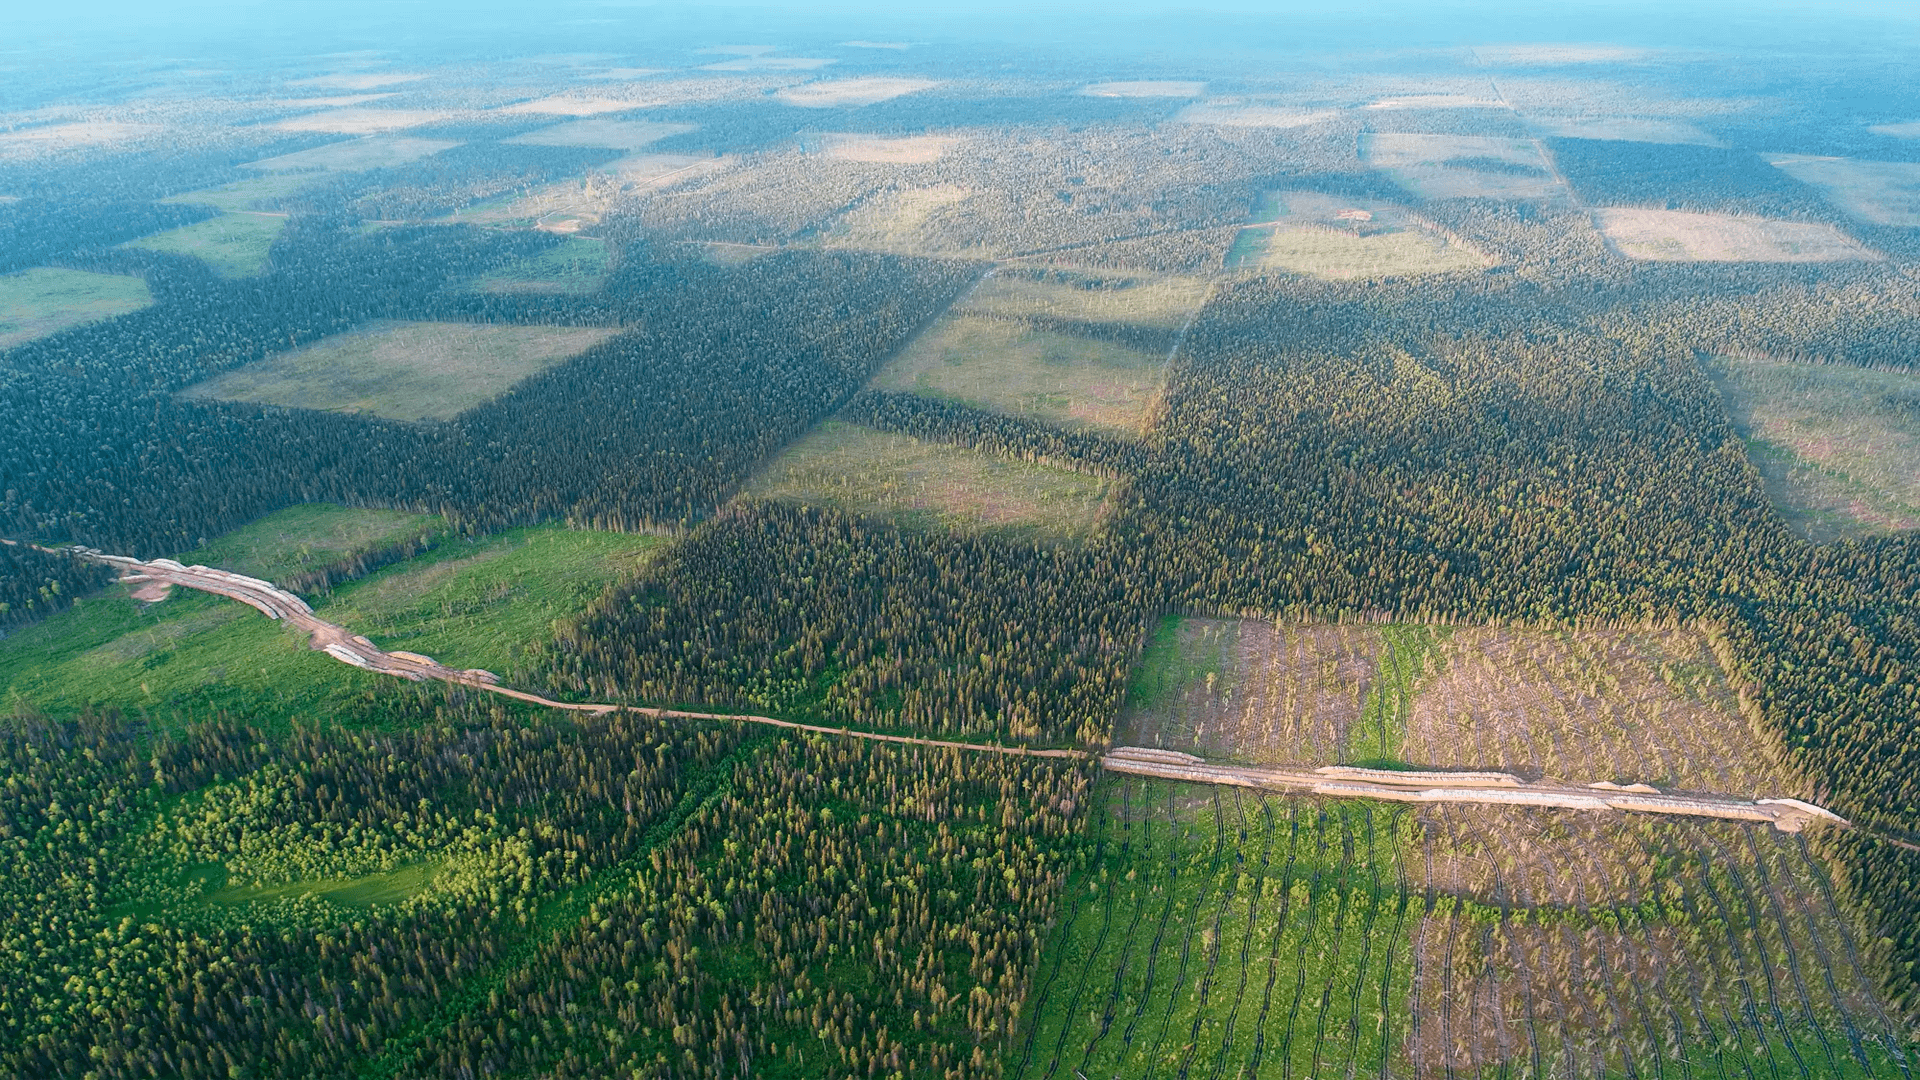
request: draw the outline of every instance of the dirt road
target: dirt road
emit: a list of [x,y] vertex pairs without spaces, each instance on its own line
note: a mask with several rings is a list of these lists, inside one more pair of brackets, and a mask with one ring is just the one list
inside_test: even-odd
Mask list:
[[[1101,766],[1110,771],[1175,780],[1335,797],[1410,802],[1456,802],[1650,813],[1770,823],[1784,832],[1797,832],[1812,820],[1848,823],[1818,806],[1792,799],[1744,800],[1722,795],[1665,793],[1643,784],[1579,786],[1524,782],[1508,773],[1403,772],[1331,766],[1306,772],[1215,764],[1179,751],[1119,746],[1100,756]],[[1090,757],[1085,751],[956,742],[812,725],[763,716],[561,701],[500,685],[496,675],[480,669],[452,669],[423,654],[384,651],[366,638],[319,618],[302,599],[263,580],[203,566],[186,566],[169,559],[144,561],[75,547],[74,554],[116,567],[124,582],[180,586],[229,597],[308,634],[311,646],[357,668],[416,681],[441,680],[557,709],[603,714],[620,709],[662,718],[743,722],[846,737],[984,753],[1075,759]]]
[[745,722],[789,729],[871,740],[978,752],[1040,757],[1082,759],[1090,756],[1087,752],[1069,749],[1040,749],[928,739],[806,724],[757,715],[690,711],[603,703],[564,702],[501,685],[493,673],[479,669],[453,669],[427,656],[403,651],[385,652],[368,639],[318,617],[302,599],[263,580],[203,566],[187,566],[166,558],[145,562],[128,557],[108,555],[80,547],[74,553],[119,569],[123,583],[161,583],[208,592],[244,603],[272,618],[307,633],[312,647],[354,667],[416,681],[436,680],[454,683],[553,708],[592,713],[620,710],[664,718]]

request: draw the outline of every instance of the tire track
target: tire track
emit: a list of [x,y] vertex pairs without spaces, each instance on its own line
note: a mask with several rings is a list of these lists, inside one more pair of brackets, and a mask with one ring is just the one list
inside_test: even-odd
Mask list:
[[[1873,986],[1860,961],[1857,948],[1846,920],[1838,908],[1824,865],[1809,852],[1805,836],[1796,837],[1796,849],[1803,863],[1815,881],[1827,911],[1838,931],[1857,985],[1868,987]],[[1880,1027],[1879,1038],[1906,1080],[1913,1080],[1908,1064],[1893,1035],[1893,1024],[1876,994],[1869,993],[1868,997],[1874,1008]]]
[[1268,974],[1261,1007],[1255,1026],[1254,1049],[1242,1075],[1257,1078],[1264,1055],[1266,1026],[1272,1002],[1272,993],[1279,971],[1278,960],[1291,911],[1292,883],[1298,848],[1299,824],[1297,809],[1289,805],[1289,822],[1288,858],[1284,869],[1280,889],[1281,905],[1267,959]]
[[[1108,1035],[1116,1015],[1137,933],[1148,906],[1147,901],[1151,891],[1149,880],[1139,880],[1133,914],[1109,991],[1099,1031],[1089,1042],[1076,1072],[1085,1073],[1099,1044]],[[1155,861],[1152,856],[1151,808],[1143,792],[1143,810],[1141,818],[1143,852],[1140,859],[1150,875]]]
[[[1094,946],[1081,966],[1080,975],[1065,1011],[1063,1021],[1044,1076],[1049,1080],[1058,1072],[1062,1051],[1077,1019],[1079,1005],[1090,973],[1100,957],[1111,928],[1115,887],[1110,874],[1104,890],[1102,920]],[[1125,831],[1131,833],[1132,822],[1127,817],[1127,798],[1131,783],[1130,777],[1122,789],[1122,816]],[[1036,1028],[1044,1005],[1044,1001],[1035,1003],[1033,1012]],[[1122,855],[1127,851],[1127,841],[1122,841]]]
[[[1148,1056],[1148,1068],[1142,1080],[1150,1080],[1157,1071],[1160,1053],[1190,967],[1194,925],[1190,924],[1183,943],[1180,968],[1163,1014],[1162,1024]],[[1218,882],[1220,858],[1227,837],[1218,792],[1215,788],[1212,798],[1216,833],[1215,854],[1208,878],[1202,885],[1203,893],[1193,911],[1197,921],[1206,907],[1208,895]],[[1218,926],[1225,909],[1237,889],[1238,877],[1235,873],[1232,885],[1224,892],[1212,924],[1213,938],[1209,949],[1208,972],[1209,978],[1219,950]],[[1196,1017],[1196,1029],[1204,1010],[1204,995]],[[1243,861],[1243,856],[1236,849],[1236,863]]]
[[[1061,945],[1052,969],[1042,986],[1031,1011],[1032,1022],[1028,1029],[1016,1077],[1023,1077],[1031,1062],[1032,1054],[1053,984],[1057,981],[1071,951],[1073,927],[1076,923],[1083,905],[1085,892],[1075,887],[1073,902],[1066,920],[1059,930]],[[1103,812],[1100,816],[1101,825],[1092,865],[1103,865],[1111,815]],[[1062,1022],[1070,1026],[1072,1018],[1070,1013]]]

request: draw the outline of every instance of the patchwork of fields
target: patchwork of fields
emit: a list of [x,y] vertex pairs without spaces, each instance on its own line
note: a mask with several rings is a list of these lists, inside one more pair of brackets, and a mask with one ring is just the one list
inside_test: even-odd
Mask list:
[[[85,1077],[518,1076],[652,1080],[1911,1080],[1920,1031],[1920,158],[1905,39],[1890,31],[1856,68],[1836,50],[1796,53],[1565,41],[1472,45],[1464,15],[1450,47],[1400,48],[1392,21],[1328,9],[1314,26],[1273,24],[1278,59],[1222,65],[1170,32],[1151,58],[1101,57],[1103,26],[1001,49],[878,28],[811,33],[595,4],[592,20],[533,18],[486,55],[465,23],[338,52],[83,69],[0,117],[0,805],[0,1075]],[[155,580],[109,583],[94,549],[205,564],[274,581],[380,649],[493,672],[525,701],[365,671],[230,600]],[[1240,766],[1323,772],[1288,795],[1232,786]],[[414,70],[416,39],[468,59]]]

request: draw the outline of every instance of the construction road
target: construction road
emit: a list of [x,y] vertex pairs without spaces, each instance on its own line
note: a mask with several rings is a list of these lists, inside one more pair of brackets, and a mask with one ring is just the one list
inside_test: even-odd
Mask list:
[[[1461,803],[1647,813],[1768,823],[1785,832],[1797,832],[1811,821],[1848,822],[1821,808],[1795,799],[1743,799],[1716,794],[1663,792],[1646,785],[1531,783],[1501,772],[1406,772],[1331,766],[1305,771],[1218,764],[1178,751],[1118,746],[1099,756],[1103,768],[1119,773],[1278,792],[1417,803]],[[312,647],[354,667],[416,681],[439,680],[553,708],[593,713],[623,710],[659,718],[743,722],[830,735],[973,752],[1084,760],[1089,752],[948,741],[812,725],[756,715],[689,711],[613,704],[564,702],[500,685],[496,675],[480,669],[453,669],[418,653],[384,651],[364,637],[318,617],[302,599],[263,580],[203,566],[186,566],[169,559],[145,561],[74,547],[75,555],[115,567],[125,582],[190,588],[234,599],[307,634]]]

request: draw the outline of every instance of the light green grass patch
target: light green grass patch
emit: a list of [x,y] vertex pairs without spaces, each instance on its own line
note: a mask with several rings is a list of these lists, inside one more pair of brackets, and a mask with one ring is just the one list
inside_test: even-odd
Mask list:
[[430,886],[439,869],[438,862],[423,862],[403,866],[393,871],[340,880],[306,880],[274,885],[229,885],[204,896],[205,903],[227,906],[309,896],[350,907],[365,907],[407,899]]
[[1846,366],[1720,357],[1707,363],[1708,374],[1723,395],[1736,430],[1748,441],[1751,457],[1767,492],[1791,526],[1816,542],[1920,527],[1920,376]]
[[1407,737],[1408,720],[1421,675],[1429,670],[1428,656],[1438,642],[1447,638],[1447,628],[1410,624],[1394,624],[1380,628],[1383,647],[1379,657],[1379,677],[1374,683],[1359,720],[1348,734],[1348,742],[1342,761],[1366,767],[1393,768],[1401,766]]
[[604,283],[609,261],[607,246],[603,240],[576,236],[568,238],[544,252],[515,262],[475,280],[470,287],[483,292],[582,295],[598,291]]
[[836,421],[826,421],[767,462],[743,490],[742,496],[813,505],[831,505],[856,514],[893,521],[910,527],[1025,535],[1056,540],[1085,538],[1096,528],[1112,482],[1062,468],[1015,461],[955,446],[931,442]]
[[8,348],[82,324],[121,315],[150,305],[153,299],[145,281],[137,277],[96,273],[60,268],[35,268],[0,276],[0,349]]
[[1453,246],[1440,237],[1411,231],[1357,237],[1327,228],[1274,229],[1259,256],[1259,267],[1334,279],[1366,278],[1481,270],[1487,265],[1484,259]]
[[214,218],[130,242],[126,246],[191,256],[203,260],[223,277],[238,278],[256,275],[265,269],[271,247],[285,228],[286,217],[256,212],[224,213]]
[[666,544],[657,536],[547,527],[518,529],[483,541],[451,543],[338,590],[318,614],[367,636],[383,648],[427,654],[455,668],[482,668],[504,674],[516,672],[528,647],[551,640],[555,623],[576,614],[614,582],[631,577]]
[[522,380],[602,342],[617,333],[614,329],[487,324],[380,321],[228,372],[181,391],[185,398],[224,400],[373,415],[395,420],[442,421],[495,397]]
[[[163,716],[173,708],[204,716],[207,708],[245,709],[259,723],[294,716],[317,718],[396,680],[350,667],[310,648],[305,638],[230,600],[180,588],[160,604],[137,604],[118,585],[103,595],[83,599],[73,608],[0,639],[0,707],[65,715],[93,707]],[[658,537],[549,527],[522,528],[480,540],[454,541],[337,588],[314,606],[321,617],[369,637],[382,647],[425,653],[458,668],[479,667],[512,676],[528,650],[550,640],[555,621],[573,616],[610,584],[629,576],[664,543]]]
[[445,522],[437,516],[394,510],[352,508],[326,504],[302,504],[277,511],[177,557],[181,562],[216,567],[280,583],[301,574],[321,569],[338,562],[442,531]]
[[871,385],[876,389],[916,393],[1077,429],[1099,429],[1138,436],[1162,388],[1163,358],[1110,342],[1039,330],[1019,321],[962,314],[944,319],[918,338],[876,375]]
[[1014,1079],[1052,1076],[1365,1076],[1404,1075],[1412,980],[1411,935],[1420,902],[1403,890],[1398,861],[1411,836],[1412,814],[1402,808],[1248,795],[1223,789],[1124,779],[1104,786],[1101,856],[1072,880],[1041,962],[1028,1019],[1009,1046],[1007,1074]]
[[274,209],[274,202],[314,182],[315,176],[287,173],[254,177],[216,187],[180,194],[159,201],[166,204],[207,205],[231,213]]

